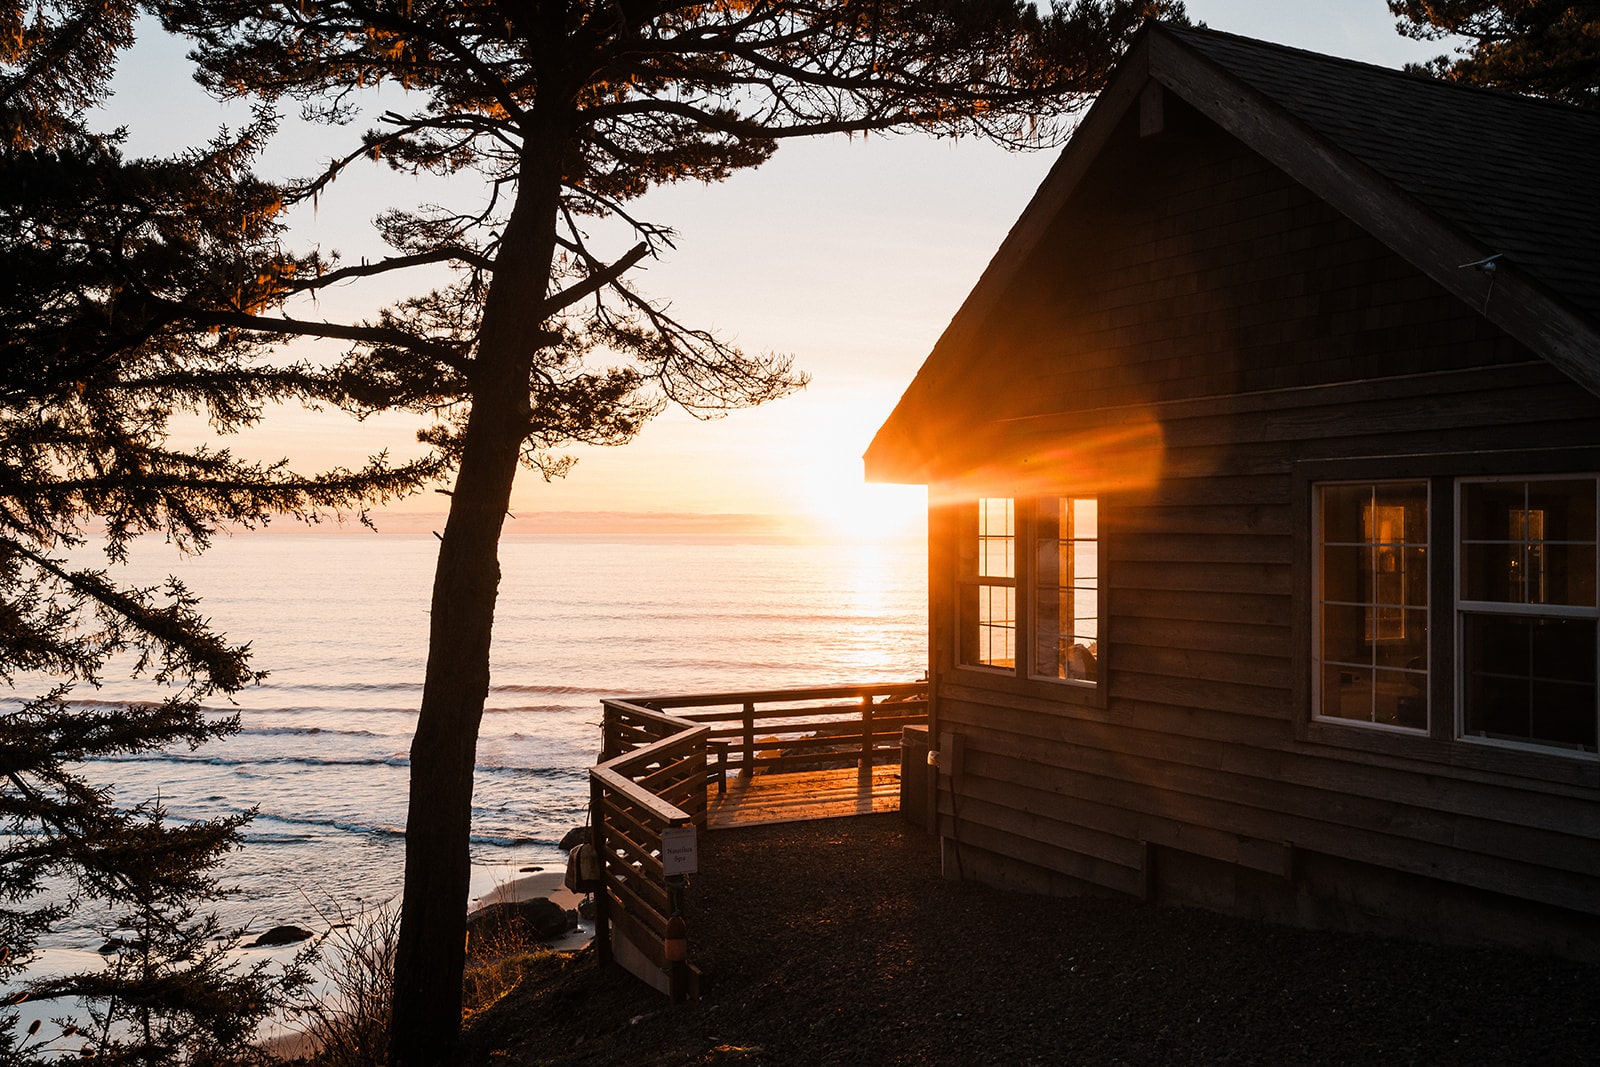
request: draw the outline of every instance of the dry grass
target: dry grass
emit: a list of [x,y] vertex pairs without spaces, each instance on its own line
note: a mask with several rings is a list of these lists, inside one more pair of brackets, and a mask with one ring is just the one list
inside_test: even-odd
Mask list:
[[526,924],[516,922],[493,922],[477,927],[469,939],[470,953],[463,979],[463,1018],[464,1022],[490,1007],[519,985],[541,957],[549,955],[549,950],[542,947]]
[[[389,1025],[392,1011],[394,963],[399,931],[399,906],[391,904],[370,912],[331,916],[331,931],[317,947],[315,969],[327,978],[320,997],[296,1006],[293,1015],[307,1051],[301,1061],[309,1067],[383,1067],[387,1062]],[[463,1021],[467,1021],[491,1007],[519,985],[550,954],[523,923],[500,922],[481,925],[474,932],[463,982]]]
[[394,961],[399,931],[399,908],[397,903],[347,917],[339,917],[319,946],[316,967],[329,982],[322,996],[299,1006],[293,1014],[313,1050],[308,1062],[316,1067],[381,1067],[387,1062],[389,1022],[392,1014]]

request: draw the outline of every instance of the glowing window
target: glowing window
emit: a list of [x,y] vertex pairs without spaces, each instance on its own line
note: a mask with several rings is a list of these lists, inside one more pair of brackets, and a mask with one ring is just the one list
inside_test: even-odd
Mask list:
[[1316,716],[1422,732],[1428,728],[1428,488],[1425,482],[1319,485],[1316,495],[1317,513],[1315,651]]
[[977,503],[974,527],[962,538],[959,601],[960,661],[966,665],[1015,668],[1017,643],[1016,638],[1016,506],[1013,498],[981,498]]
[[1460,728],[1469,739],[1597,752],[1597,709],[1597,624],[1600,620],[1600,603],[1597,599],[1597,491],[1595,477],[1530,480],[1467,480],[1460,483],[1457,598]]
[[1033,642],[1032,672],[1033,676],[1092,683],[1098,680],[1099,632],[1099,565],[1098,504],[1095,498],[1043,497],[1036,502],[1034,515]]

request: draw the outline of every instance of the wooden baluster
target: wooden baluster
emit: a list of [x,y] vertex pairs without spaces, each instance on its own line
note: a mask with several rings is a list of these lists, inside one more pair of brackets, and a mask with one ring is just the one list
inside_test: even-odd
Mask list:
[[746,701],[743,706],[743,763],[741,769],[741,776],[746,777],[752,776],[754,772],[755,744],[754,731],[754,703]]
[[600,874],[600,886],[594,893],[595,917],[594,942],[598,960],[602,966],[610,964],[613,960],[609,926],[609,889],[610,865],[608,861],[605,828],[605,794],[603,786],[597,781],[591,780],[591,845],[598,859]]
[[874,733],[873,718],[874,708],[873,697],[869,694],[862,697],[862,732],[860,768],[869,773],[873,765]]

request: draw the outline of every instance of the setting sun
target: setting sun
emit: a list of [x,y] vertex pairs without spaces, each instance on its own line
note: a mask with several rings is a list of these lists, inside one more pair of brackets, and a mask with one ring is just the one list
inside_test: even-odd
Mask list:
[[927,499],[926,487],[865,483],[858,459],[845,463],[819,463],[798,475],[803,479],[795,498],[805,506],[804,517],[814,523],[818,532],[830,536],[882,539],[919,535],[925,530]]

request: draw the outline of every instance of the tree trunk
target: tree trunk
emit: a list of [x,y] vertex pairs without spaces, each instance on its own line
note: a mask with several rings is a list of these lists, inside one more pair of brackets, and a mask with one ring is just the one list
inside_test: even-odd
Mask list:
[[554,153],[526,154],[517,202],[508,222],[484,313],[474,365],[472,407],[436,569],[431,608],[429,650],[421,708],[412,748],[404,888],[388,1059],[398,1067],[433,1067],[446,1061],[460,1029],[470,862],[469,847],[476,744],[489,682],[491,634],[499,577],[497,547],[530,417],[529,373],[543,322],[531,321],[548,290],[560,180]]

